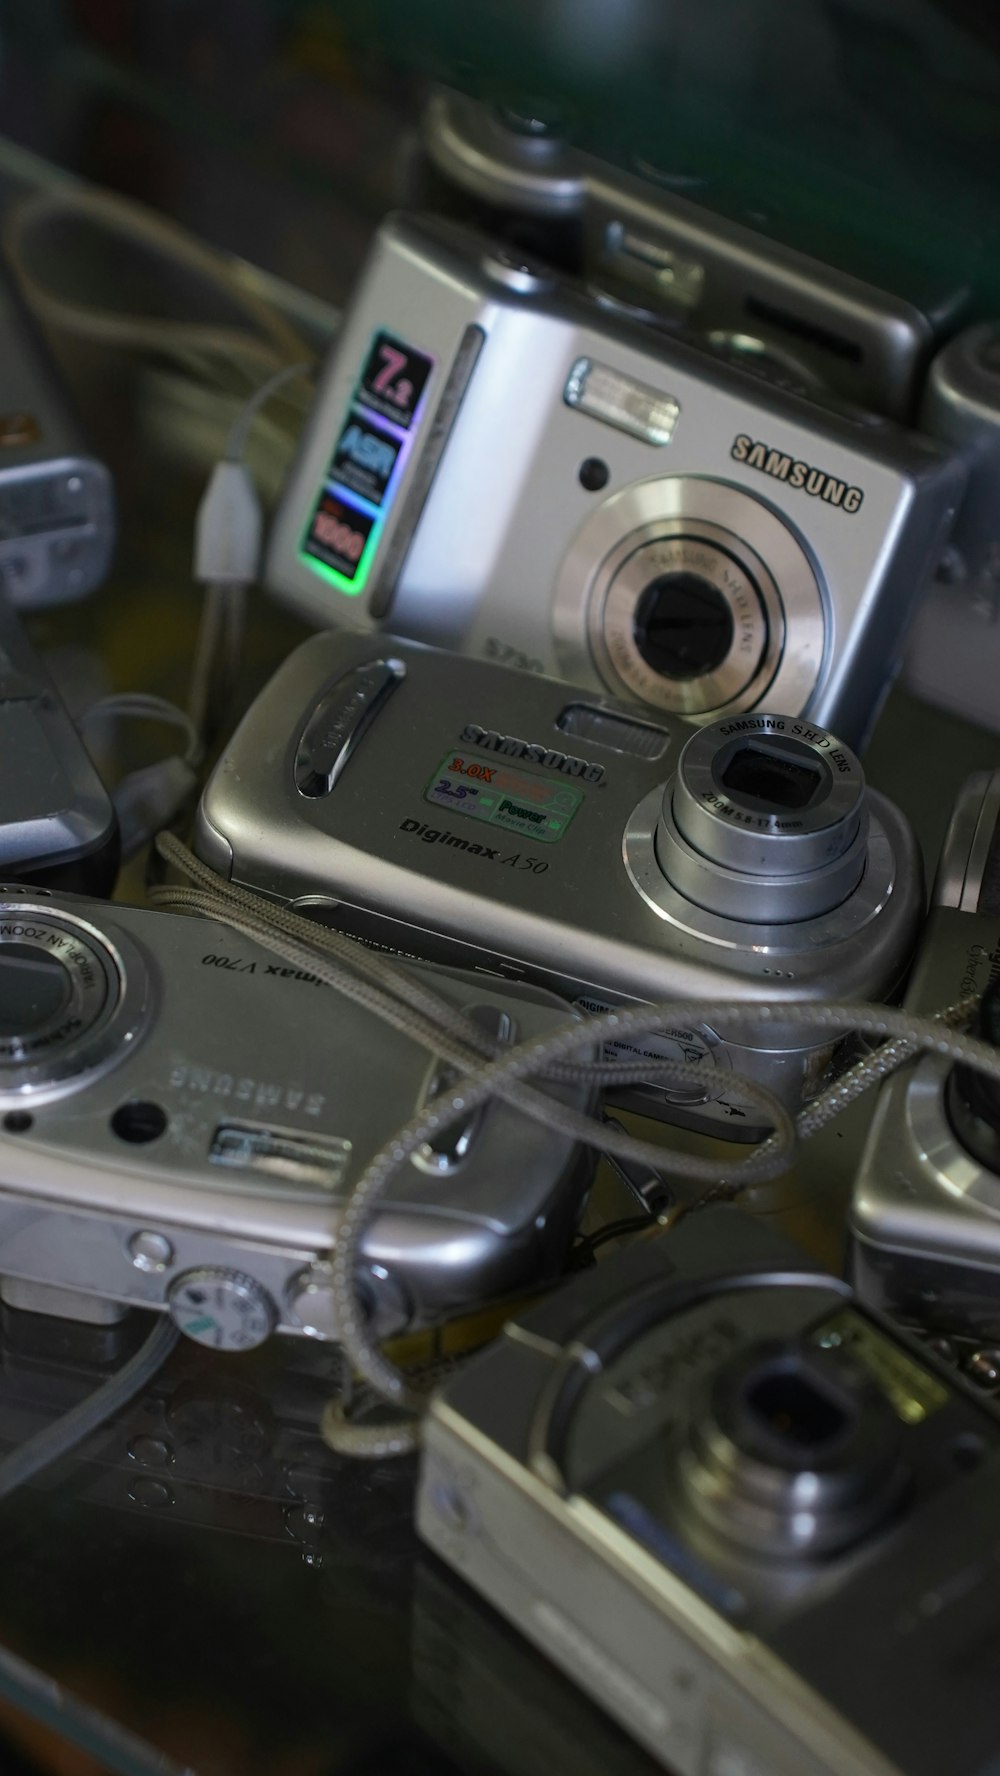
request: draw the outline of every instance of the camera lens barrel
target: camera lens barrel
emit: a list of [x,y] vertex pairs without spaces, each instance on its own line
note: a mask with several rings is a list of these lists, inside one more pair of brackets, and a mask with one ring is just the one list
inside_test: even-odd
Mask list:
[[901,1460],[899,1424],[884,1397],[844,1354],[805,1341],[763,1341],[721,1367],[691,1424],[678,1469],[684,1494],[700,1518],[728,1542],[739,1544],[757,1558],[780,1560],[831,1555],[861,1539],[890,1513],[907,1479]]
[[856,889],[866,866],[868,828],[864,775],[855,755],[833,735],[797,718],[762,715],[724,719],[696,732],[682,750],[675,773],[664,788],[655,839],[656,861],[675,890],[705,910],[751,923],[786,923],[820,916],[843,902]]
[[48,907],[44,900],[0,888],[0,1109],[64,1094],[108,1066],[134,1042],[148,1010],[148,976],[133,944],[120,932],[113,940],[84,918]]

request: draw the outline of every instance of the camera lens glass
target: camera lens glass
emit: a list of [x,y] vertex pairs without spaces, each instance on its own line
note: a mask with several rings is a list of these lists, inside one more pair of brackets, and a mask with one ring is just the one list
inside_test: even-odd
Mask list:
[[824,784],[824,773],[819,767],[772,743],[765,747],[747,743],[734,752],[720,774],[723,787],[742,802],[765,810],[802,810],[808,807],[814,795]]
[[58,960],[27,944],[11,944],[0,949],[0,1037],[5,1038],[28,1035],[45,1026],[64,1009],[70,999],[71,987],[65,968]]
[[689,681],[715,671],[728,656],[734,639],[734,625],[728,602],[710,580],[695,572],[681,570],[662,574],[651,581],[637,603],[634,620],[634,637],[639,654],[651,669],[666,678]]
[[805,1452],[816,1453],[836,1445],[850,1427],[851,1418],[826,1390],[819,1387],[813,1378],[788,1367],[777,1367],[758,1378],[747,1391],[744,1407],[748,1419],[778,1448],[786,1448],[793,1456],[800,1456]]
[[783,924],[820,918],[841,905],[857,890],[867,868],[869,827],[862,770],[852,753],[831,734],[797,718],[756,714],[726,717],[701,729],[687,741],[662,792],[654,842],[656,863],[665,881],[693,907],[750,925]]

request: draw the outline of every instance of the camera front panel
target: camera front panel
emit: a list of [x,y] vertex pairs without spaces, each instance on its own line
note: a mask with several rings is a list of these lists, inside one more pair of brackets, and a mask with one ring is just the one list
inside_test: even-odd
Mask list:
[[857,1305],[841,1280],[823,1275],[766,1227],[730,1208],[709,1209],[658,1241],[619,1255],[536,1310],[442,1390],[429,1418],[418,1503],[418,1527],[424,1539],[671,1769],[701,1772],[706,1743],[730,1766],[812,1776],[886,1776],[893,1769],[933,1776],[944,1765],[974,1775],[991,1753],[990,1672],[962,1669],[977,1693],[940,1689],[941,1659],[988,1635],[997,1615],[990,1549],[1000,1435],[994,1414],[910,1339]]
[[874,717],[911,603],[953,506],[960,469],[894,428],[787,394],[704,353],[610,313],[546,272],[448,224],[396,220],[384,226],[327,373],[277,520],[268,566],[268,581],[315,620],[364,627],[383,622],[398,633],[585,685],[696,720],[763,705],[804,712],[856,741]]
[[[871,997],[894,990],[914,940],[921,896],[919,860],[904,821],[875,796],[869,838],[850,828],[855,888],[845,883],[832,904],[775,902],[766,924],[735,915],[715,896],[676,888],[658,862],[660,804],[691,730],[678,721],[658,723],[579,689],[398,641],[331,632],[308,641],[285,664],[241,725],[204,793],[195,840],[201,855],[221,872],[381,947],[457,966],[483,965],[508,978],[531,978],[590,1012],[618,1003],[672,998],[821,999],[833,991]],[[677,1053],[704,1064],[712,1086],[693,1086],[694,1117],[759,1134],[758,1118],[724,1082],[727,1070],[748,1071],[796,1101],[829,1059],[829,1046],[771,1024],[766,1040],[746,1040],[700,1022],[651,1038],[645,1053]],[[765,725],[765,751],[784,727],[817,737],[814,726],[785,717],[742,717],[724,743],[753,739],[743,731]],[[775,816],[778,847],[792,856],[806,816],[789,808]],[[683,1119],[686,1096],[657,1088],[643,1100]],[[727,879],[736,884],[742,867],[734,852]],[[280,750],[269,737],[283,727],[288,739]],[[774,787],[765,769],[764,796]]]

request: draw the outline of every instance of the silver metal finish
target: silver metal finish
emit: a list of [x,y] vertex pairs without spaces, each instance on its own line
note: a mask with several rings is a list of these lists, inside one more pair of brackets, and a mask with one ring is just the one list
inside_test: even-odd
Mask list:
[[622,376],[608,366],[583,357],[572,366],[563,397],[567,404],[650,445],[659,447],[670,443],[679,413],[678,404],[668,396]]
[[129,1311],[127,1306],[79,1291],[68,1290],[58,1286],[0,1274],[0,1298],[5,1306],[24,1312],[35,1313],[55,1318],[69,1318],[85,1324],[100,1326],[115,1326],[125,1319]]
[[171,1243],[164,1235],[148,1230],[141,1230],[132,1235],[128,1242],[128,1247],[133,1263],[139,1270],[151,1273],[159,1273],[166,1269],[173,1261],[174,1254]]
[[296,786],[303,795],[329,794],[368,725],[387,696],[391,694],[406,673],[400,662],[377,660],[344,675],[325,693],[306,721],[297,749],[296,762]]
[[[187,1329],[200,1318],[189,1287],[192,1272],[238,1272],[277,1305],[278,1329],[301,1336],[308,1328],[289,1300],[334,1252],[346,1195],[366,1162],[421,1105],[433,1059],[426,1049],[244,936],[209,920],[51,895],[39,903],[0,904],[0,989],[3,981],[5,932],[44,920],[47,956],[72,943],[97,979],[100,958],[115,962],[116,993],[91,1027],[43,1049],[27,1064],[0,1051],[0,1105],[14,1112],[0,1122],[0,1273],[13,1283],[48,1286],[71,1315],[74,1295],[159,1310],[186,1293]],[[407,1167],[365,1242],[366,1287],[380,1331],[425,1326],[559,1272],[591,1178],[592,1157],[567,1138],[498,1104],[481,1116],[459,1168],[432,1175]],[[561,1001],[533,986],[444,970],[419,972],[450,1004],[537,1037],[573,1015]],[[242,1297],[221,1283],[222,1338],[239,1329]],[[552,1087],[558,1100],[587,1108],[588,1086]],[[320,1317],[308,1329],[323,1337]]]
[[552,288],[554,280],[541,264],[507,250],[497,245],[483,255],[483,269],[489,279],[522,296],[532,296],[544,294]]
[[[638,753],[615,744],[617,706],[588,700],[586,691],[396,641],[407,678],[370,727],[331,796],[307,802],[290,780],[299,711],[313,707],[318,688],[383,646],[379,639],[331,631],[313,638],[288,659],[239,727],[205,790],[197,822],[196,848],[241,881],[379,946],[536,980],[576,1003],[641,1003],[674,997],[790,1000],[888,996],[897,990],[922,914],[921,867],[913,836],[896,809],[871,792],[868,843],[859,807],[852,836],[842,791],[831,787],[826,805],[837,818],[788,848],[796,861],[805,843],[809,868],[754,879],[751,901],[735,918],[708,911],[668,882],[655,853],[665,780],[673,775],[682,746],[710,744],[684,723],[664,718],[660,745]],[[829,1054],[829,1038],[790,1037],[775,1015],[761,1040],[716,1031],[733,1068],[763,1079],[794,1104],[815,1087]],[[856,801],[861,777],[845,750],[810,724],[790,720],[778,739],[800,744],[837,779],[834,752],[842,755]],[[715,1095],[697,1114],[697,1126],[761,1131],[758,1114]],[[764,729],[773,736],[785,719],[739,716],[719,729],[723,753]],[[642,1094],[649,1110],[674,1117],[677,1108],[658,1090]],[[767,887],[781,923],[761,923],[760,901]],[[859,860],[864,867],[852,893],[844,886]],[[575,712],[572,737],[560,724],[568,707]],[[282,755],[273,738],[283,730],[291,737]],[[809,892],[813,914],[795,916]],[[727,869],[706,865],[718,884]],[[816,866],[816,847],[831,854]]]
[[1000,891],[1000,859],[997,855],[1000,823],[1000,771],[975,773],[967,779],[959,794],[944,841],[933,892],[935,905],[954,907],[961,911],[994,910],[983,905],[984,886],[994,900]]
[[116,1068],[130,1053],[148,1025],[152,1006],[150,980],[143,956],[125,932],[107,932],[54,897],[35,900],[28,894],[24,898],[0,900],[0,1003],[14,992],[17,976],[27,967],[43,968],[62,977],[63,992],[52,1012],[18,1030],[5,1030],[0,1037],[0,1107],[12,1108],[49,1102]]
[[[655,859],[667,881],[693,904],[748,924],[779,924],[819,917],[840,905],[857,890],[869,862],[869,818],[863,774],[857,760],[834,736],[787,718],[751,717],[745,723],[717,722],[687,742],[675,773],[664,788],[655,838]],[[794,790],[809,797],[801,806],[769,805],[726,782],[734,767],[743,765],[743,773],[777,767],[779,781],[786,765],[796,776]]]
[[[811,947],[839,946],[849,933],[860,938],[866,927],[874,938],[878,922],[899,892],[908,893],[909,885],[899,866],[891,807],[871,791],[863,870],[849,899],[823,907],[822,874],[819,889],[811,877],[779,878],[772,883],[707,864],[697,873],[697,854],[676,835],[668,860],[684,859],[692,886],[698,886],[701,901],[675,887],[661,861],[662,793],[655,789],[633,810],[624,834],[623,857],[629,878],[642,899],[662,919],[681,932],[719,947],[720,957],[732,956],[745,947],[767,962],[778,995],[781,982],[795,980]],[[789,919],[780,917],[797,897],[819,904],[820,910]],[[733,910],[725,913],[701,902],[731,900]],[[772,908],[771,918],[755,916],[768,905]],[[854,846],[846,859],[853,866],[857,853]]]
[[331,1280],[332,1267],[328,1264],[317,1264],[307,1268],[291,1280],[288,1292],[288,1306],[307,1336],[333,1341],[338,1333]]
[[995,731],[1000,729],[1000,518],[997,490],[1000,482],[1000,324],[994,321],[971,326],[949,342],[931,364],[918,419],[923,427],[964,459],[969,470],[968,485],[960,506],[941,573],[929,585],[915,615],[905,657],[905,681],[918,695]]
[[495,111],[458,92],[438,92],[428,101],[423,130],[424,149],[435,168],[461,191],[514,214],[578,219],[583,231],[582,277],[647,302],[669,320],[683,319],[702,334],[739,334],[852,400],[905,421],[913,412],[936,335],[946,339],[960,323],[969,293],[944,281],[918,305],[800,252],[666,188],[662,176],[638,163],[634,173],[595,158],[556,136],[534,141],[506,127]]
[[[601,676],[611,691],[692,719],[711,721],[725,710],[744,710],[760,704],[796,712],[807,707],[822,669],[827,621],[823,594],[810,560],[792,531],[761,501],[732,486],[692,475],[640,482],[605,501],[576,533],[556,579],[553,608],[556,648],[568,671],[579,657],[581,620]],[[730,610],[734,634],[728,656],[716,670],[694,678],[672,679],[655,672],[641,655],[635,637],[636,605],[657,576],[682,572],[694,573],[714,587]]]
[[[942,1742],[951,1768],[977,1772],[992,1756],[991,1679],[963,1662],[959,1688],[939,1682],[944,1643],[960,1658],[991,1594],[1000,1430],[991,1412],[885,1321],[869,1316],[762,1224],[726,1207],[690,1217],[666,1239],[615,1257],[507,1327],[501,1338],[437,1391],[425,1430],[417,1511],[419,1534],[442,1558],[676,1776],[937,1776]],[[720,1406],[735,1366],[758,1370],[736,1413]],[[965,1440],[977,1447],[978,1467],[941,1462]]]
[[[855,1272],[865,1297],[939,1328],[1000,1336],[1000,1176],[966,1147],[948,1105],[950,1063],[927,1055],[900,1070],[883,1086],[856,1182],[851,1213]],[[927,1013],[982,992],[996,977],[1000,955],[1000,900],[983,860],[996,851],[1000,813],[1000,774],[978,773],[961,790],[937,874],[935,900],[905,1003],[913,1010]]]
[[[383,622],[395,633],[553,676],[703,719],[728,708],[775,707],[808,715],[857,745],[869,729],[894,669],[907,616],[938,556],[965,476],[959,463],[894,426],[863,426],[838,406],[788,393],[695,347],[602,309],[570,282],[530,297],[484,274],[480,237],[442,221],[395,218],[383,225],[320,387],[273,528],[266,570],[267,584],[317,624],[369,629]],[[632,633],[637,599],[665,562],[667,571],[700,546],[703,574],[729,604],[735,633],[730,659],[703,683],[645,663]],[[338,477],[338,447],[365,408],[361,382],[374,337],[384,338],[426,378],[420,405],[374,516]],[[335,510],[367,537],[368,578],[337,576],[317,542],[313,524]],[[603,400],[573,407],[564,397],[581,363],[600,368]],[[599,494],[582,466],[592,462],[607,473]],[[460,399],[447,393],[460,363]],[[469,335],[476,337],[475,362],[465,362]]]
[[428,141],[439,144],[443,164],[461,163],[467,189],[491,203],[514,204],[532,214],[550,216],[575,213],[583,195],[583,179],[574,153],[560,137],[505,126],[503,114],[492,108],[476,107],[480,141],[473,142],[465,128],[464,103],[454,94],[436,93],[428,103]]

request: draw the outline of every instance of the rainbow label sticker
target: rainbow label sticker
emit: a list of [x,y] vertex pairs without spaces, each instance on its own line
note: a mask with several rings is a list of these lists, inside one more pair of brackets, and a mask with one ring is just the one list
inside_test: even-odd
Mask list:
[[448,752],[424,792],[426,801],[545,844],[560,840],[584,798],[583,792],[561,780],[552,781],[532,773],[497,763],[486,764]]
[[374,335],[300,548],[300,560],[349,597],[359,596],[363,590],[383,525],[401,481],[435,360],[382,330]]

